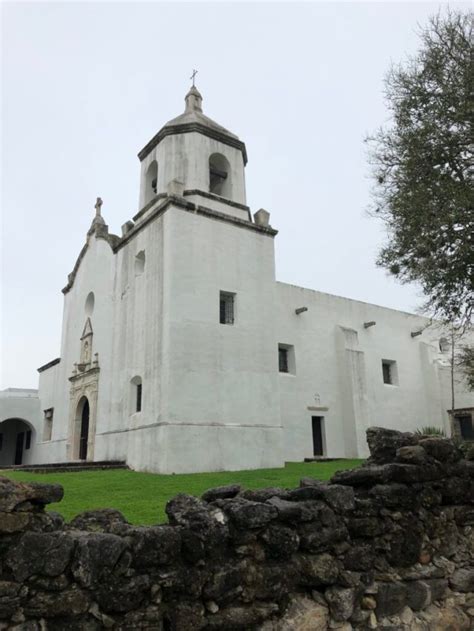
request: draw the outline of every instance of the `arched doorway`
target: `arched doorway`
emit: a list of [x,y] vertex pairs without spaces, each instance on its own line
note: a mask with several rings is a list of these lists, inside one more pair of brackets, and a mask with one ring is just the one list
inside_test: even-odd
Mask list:
[[31,463],[31,455],[32,448],[35,442],[35,431],[32,425],[26,420],[17,418],[10,418],[0,422],[0,465],[18,465]]
[[87,458],[89,434],[90,407],[87,397],[83,397],[79,402],[78,407],[78,413],[77,415],[78,425],[80,429],[78,445],[78,453],[77,455],[80,460],[86,460]]

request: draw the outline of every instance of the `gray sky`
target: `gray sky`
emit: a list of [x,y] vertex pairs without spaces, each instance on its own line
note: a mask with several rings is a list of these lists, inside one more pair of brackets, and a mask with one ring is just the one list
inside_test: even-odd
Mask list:
[[61,290],[85,240],[98,194],[104,199],[103,214],[112,232],[120,233],[120,226],[138,210],[139,151],[164,123],[182,112],[192,68],[198,68],[197,85],[203,96],[204,113],[240,136],[247,146],[249,161],[246,171],[248,202],[254,212],[262,207],[271,212],[271,224],[280,231],[276,241],[277,280],[404,310],[415,310],[421,301],[414,286],[400,286],[375,267],[375,255],[384,238],[383,227],[365,215],[371,187],[363,137],[388,119],[382,93],[384,76],[392,61],[400,61],[419,47],[416,27],[439,9],[441,3],[133,3],[3,3],[2,8],[2,307],[2,368],[0,387],[37,387],[37,367],[59,356],[63,298]]

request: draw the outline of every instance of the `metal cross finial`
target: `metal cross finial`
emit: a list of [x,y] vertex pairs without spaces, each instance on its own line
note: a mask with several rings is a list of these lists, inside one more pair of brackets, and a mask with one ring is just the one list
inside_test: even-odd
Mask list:
[[195,86],[195,78],[199,70],[193,69],[192,76],[189,78],[191,79],[193,83],[192,84],[194,88]]
[[94,207],[95,207],[96,211],[96,216],[101,216],[101,207],[103,203],[102,199],[99,197],[97,197],[96,203]]

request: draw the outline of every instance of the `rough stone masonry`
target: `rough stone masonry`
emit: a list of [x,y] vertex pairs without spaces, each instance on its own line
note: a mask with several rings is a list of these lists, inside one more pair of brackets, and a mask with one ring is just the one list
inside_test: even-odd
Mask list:
[[18,483],[0,477],[0,629],[20,631],[61,630],[94,631],[99,629],[168,631],[220,630],[303,631],[369,629],[431,631],[457,631],[474,629],[474,447],[462,450],[450,440],[372,428],[366,433],[372,457],[363,467],[337,473],[327,485],[308,477],[295,489],[268,488],[249,492],[236,485],[208,490],[201,499],[181,494],[167,504],[169,524],[150,527],[132,527],[118,511],[110,509],[83,513],[67,524],[54,512],[45,512],[45,505],[62,500],[63,490],[59,485]]

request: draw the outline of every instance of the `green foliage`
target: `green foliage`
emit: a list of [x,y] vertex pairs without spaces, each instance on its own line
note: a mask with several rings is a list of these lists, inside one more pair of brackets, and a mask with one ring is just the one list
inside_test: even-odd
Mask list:
[[457,352],[456,363],[457,367],[460,369],[463,375],[466,380],[468,388],[472,391],[474,391],[474,347],[466,346],[462,346],[458,353]]
[[252,489],[275,486],[288,487],[296,487],[302,477],[314,477],[321,480],[327,480],[338,470],[356,467],[361,464],[362,460],[340,460],[331,462],[311,463],[287,463],[284,468],[211,473],[168,475],[161,475],[123,470],[93,471],[65,473],[37,474],[15,471],[0,471],[0,474],[19,481],[30,481],[62,484],[65,492],[62,502],[49,506],[50,510],[57,511],[69,520],[80,512],[101,508],[114,508],[120,510],[131,523],[145,525],[166,522],[165,504],[180,492],[198,496],[210,488],[239,482],[245,488]]
[[474,87],[474,75],[470,59],[471,51],[472,13],[450,12],[433,17],[421,33],[422,44],[419,53],[405,64],[392,67],[386,78],[386,99],[393,123],[388,127],[380,129],[368,139],[374,182],[374,202],[371,212],[386,222],[388,241],[379,254],[377,263],[403,282],[419,282],[427,299],[425,307],[429,313],[448,322],[466,325],[471,321],[474,303],[474,242],[472,119],[472,94]]
[[435,426],[424,426],[419,429],[417,429],[414,433],[417,435],[429,435],[445,437],[446,435],[443,429],[439,428]]

